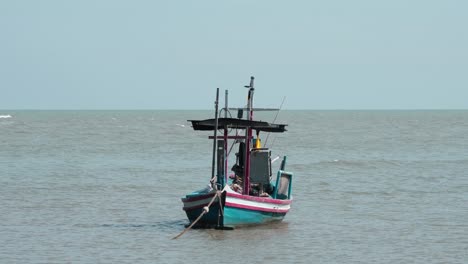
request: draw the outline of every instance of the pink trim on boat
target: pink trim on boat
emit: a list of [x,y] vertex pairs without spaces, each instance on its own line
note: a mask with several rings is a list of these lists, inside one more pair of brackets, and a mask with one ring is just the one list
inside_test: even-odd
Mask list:
[[264,203],[275,204],[283,205],[287,205],[292,203],[292,200],[285,200],[275,199],[267,197],[262,197],[243,195],[239,194],[230,192],[227,192],[227,196],[230,197],[246,200]]
[[237,208],[245,209],[249,210],[258,211],[269,212],[282,213],[286,213],[290,210],[287,208],[288,209],[270,208],[264,208],[253,206],[246,205],[242,204],[227,202],[226,201],[226,206]]

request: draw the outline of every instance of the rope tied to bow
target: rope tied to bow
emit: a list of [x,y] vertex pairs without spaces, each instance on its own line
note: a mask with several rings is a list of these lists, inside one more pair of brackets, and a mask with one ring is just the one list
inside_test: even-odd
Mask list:
[[171,239],[176,239],[183,235],[186,232],[192,228],[203,216],[204,215],[209,212],[209,208],[216,199],[218,196],[219,198],[220,207],[221,211],[221,215],[223,215],[223,212],[221,200],[221,195],[224,190],[220,190],[222,191],[216,191],[216,193],[211,200],[208,205],[203,207],[202,213],[198,216],[196,220],[191,223],[188,227],[181,232],[181,233]]

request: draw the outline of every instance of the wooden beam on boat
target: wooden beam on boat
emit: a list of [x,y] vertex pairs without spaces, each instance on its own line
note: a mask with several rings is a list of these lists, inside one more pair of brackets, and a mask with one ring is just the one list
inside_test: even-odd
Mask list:
[[[227,136],[227,139],[245,139],[245,136]],[[222,136],[217,136],[217,139],[223,139],[226,137]],[[214,139],[214,136],[210,136],[207,138],[211,139]]]

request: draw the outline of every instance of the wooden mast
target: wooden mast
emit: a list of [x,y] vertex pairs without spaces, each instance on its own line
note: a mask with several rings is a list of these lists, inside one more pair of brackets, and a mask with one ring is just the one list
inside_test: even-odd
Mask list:
[[[246,127],[245,136],[245,144],[244,167],[244,193],[245,195],[249,195],[250,189],[250,148],[252,135],[252,131],[251,127]],[[249,86],[244,86],[249,89],[248,95],[247,110],[247,120],[253,120],[253,105],[254,83],[254,78],[252,75],[251,78]]]
[[[226,124],[224,127],[224,185],[227,184],[228,180],[228,157],[227,158],[228,150],[228,129]],[[225,116],[223,117],[227,118],[228,116],[228,90],[225,90]]]
[[216,159],[217,141],[217,137],[218,117],[218,111],[219,93],[219,89],[218,87],[216,92],[215,111],[215,122],[214,133],[213,144],[212,163],[212,173],[211,178],[212,186],[215,190],[216,187],[215,180],[215,173]]

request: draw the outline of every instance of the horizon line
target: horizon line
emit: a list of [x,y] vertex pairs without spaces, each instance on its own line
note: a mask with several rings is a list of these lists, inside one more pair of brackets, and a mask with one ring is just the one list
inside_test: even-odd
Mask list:
[[[187,109],[165,108],[158,109],[156,108],[124,108],[120,109],[116,108],[89,108],[77,109],[69,108],[71,109],[61,108],[52,108],[48,109],[44,108],[18,108],[14,109],[0,109],[0,111],[213,111],[213,109]],[[468,110],[468,108],[358,108],[354,109],[350,108],[319,108],[315,109],[307,108],[299,108],[295,109],[280,109],[280,111],[463,111]]]

